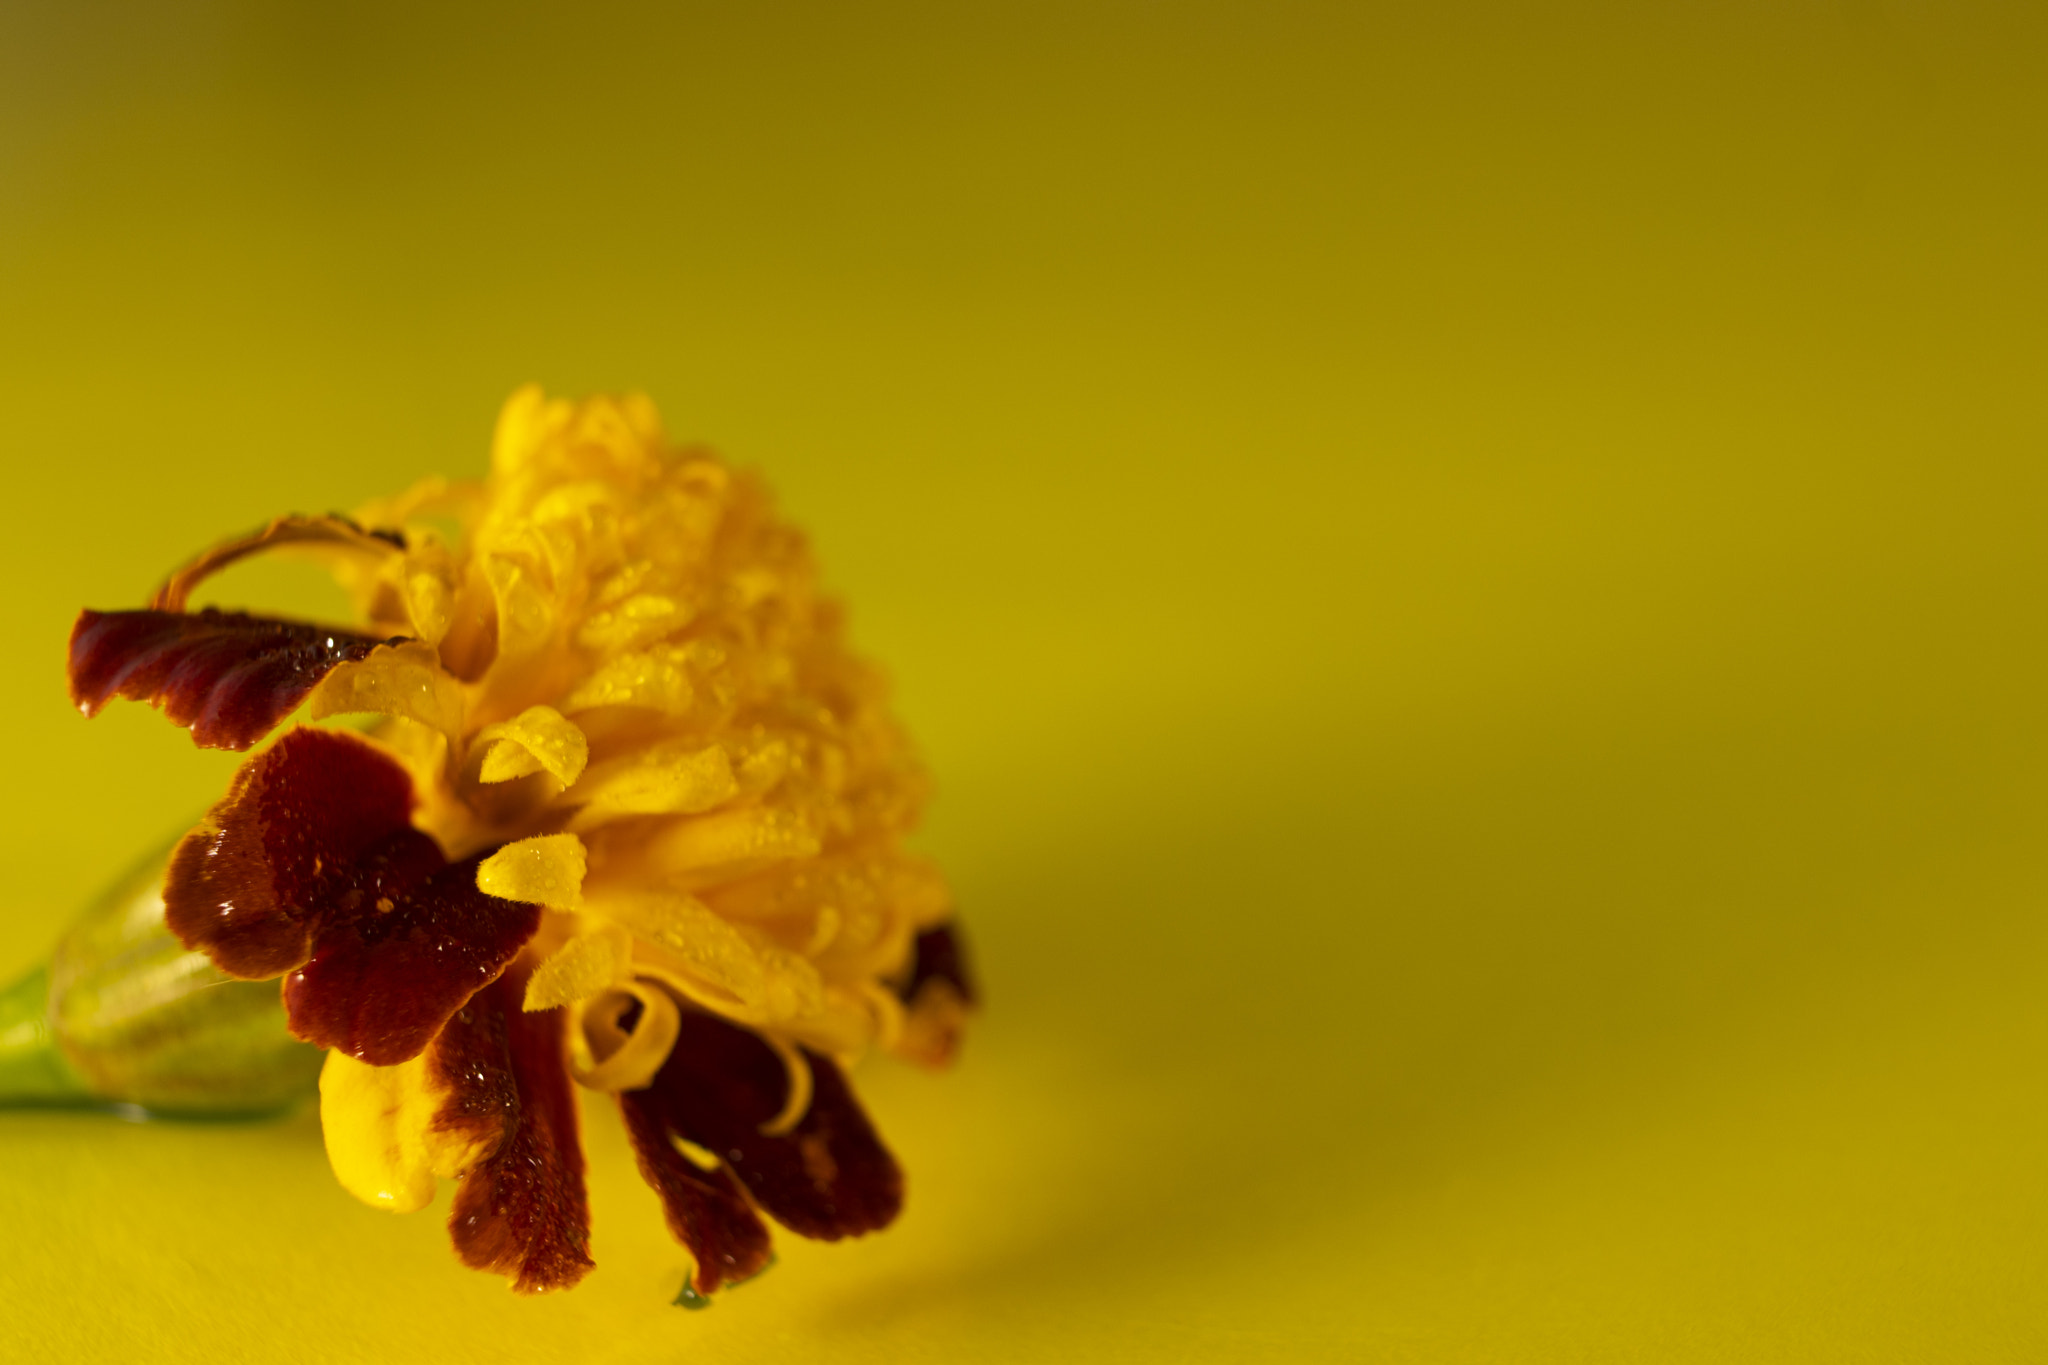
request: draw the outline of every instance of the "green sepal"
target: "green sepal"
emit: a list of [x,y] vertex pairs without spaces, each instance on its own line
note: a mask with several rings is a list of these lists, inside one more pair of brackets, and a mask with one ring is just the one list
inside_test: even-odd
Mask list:
[[38,968],[7,991],[0,1016],[0,1103],[103,1103],[134,1106],[157,1114],[212,1118],[255,1117],[276,1113],[313,1094],[323,1053],[289,1036],[277,983],[234,980],[179,943],[164,924],[160,882],[168,855],[161,852],[139,865],[90,906],[63,936],[47,969]]
[[89,1103],[96,1099],[83,1078],[58,1047],[48,1013],[48,968],[39,965],[0,994],[0,1098],[11,1104],[56,1104]]
[[[680,1290],[672,1305],[696,1311],[708,1308],[715,1302],[712,1297],[697,1290],[694,1284],[694,1275],[686,1273]],[[727,1282],[725,1289],[735,1288],[754,1281],[775,1267],[779,1258],[772,1253],[758,1271],[744,1278]]]

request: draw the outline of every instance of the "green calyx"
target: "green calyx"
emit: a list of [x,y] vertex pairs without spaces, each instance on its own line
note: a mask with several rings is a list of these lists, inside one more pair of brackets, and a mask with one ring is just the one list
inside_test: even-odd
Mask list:
[[186,950],[164,925],[160,882],[166,857],[160,853],[121,879],[65,932],[48,967],[38,967],[0,995],[0,1104],[129,1104],[158,1114],[223,1118],[274,1114],[312,1093],[321,1063],[321,1052],[289,1036],[276,983],[238,981],[220,972],[203,955]]
[[57,1044],[48,1011],[48,968],[39,965],[0,994],[0,1098],[16,1104],[54,1104],[89,1102],[95,1099],[84,1079],[65,1057]]

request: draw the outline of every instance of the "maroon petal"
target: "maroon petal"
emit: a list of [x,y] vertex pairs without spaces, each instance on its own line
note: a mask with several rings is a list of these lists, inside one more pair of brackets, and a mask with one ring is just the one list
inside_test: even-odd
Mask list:
[[363,659],[384,640],[314,625],[209,609],[194,614],[166,611],[81,612],[70,640],[69,678],[72,700],[89,717],[115,697],[152,702],[176,724],[189,727],[199,746],[244,751],[269,732],[338,664]]
[[912,967],[909,977],[899,992],[899,997],[907,1003],[916,1001],[929,982],[944,982],[951,986],[964,1004],[975,1004],[978,998],[967,966],[963,938],[955,921],[949,921],[919,933],[915,941]]
[[895,1219],[902,1202],[902,1174],[863,1113],[835,1063],[805,1049],[814,1084],[812,1101],[802,1120],[787,1135],[765,1136],[759,1129],[781,1111],[789,1083],[778,1055],[751,1032],[708,1014],[684,1012],[678,1041],[651,1085],[637,1097],[672,1133],[714,1153],[769,1216],[803,1236],[830,1240],[880,1229]]
[[923,931],[915,941],[911,964],[896,991],[907,1007],[901,1031],[893,1046],[898,1054],[928,1067],[946,1067],[958,1052],[976,994],[967,965],[957,924],[951,922]]
[[408,850],[432,872],[444,863],[431,841],[410,825],[414,797],[410,778],[395,761],[365,741],[337,732],[302,727],[238,769],[226,797],[172,854],[165,889],[167,923],[187,947],[205,951],[225,972],[252,980],[279,975],[307,961],[319,920],[352,871],[389,845]]
[[435,1043],[431,1063],[452,1093],[435,1121],[470,1136],[496,1136],[496,1147],[464,1176],[453,1201],[449,1230],[458,1256],[470,1267],[509,1276],[517,1292],[532,1293],[572,1287],[594,1266],[588,1252],[590,1225],[577,1111],[565,1060],[565,1010],[523,1011],[524,971],[504,975],[455,1012]]
[[363,739],[341,732],[301,727],[241,767],[227,797],[173,853],[165,883],[166,922],[186,946],[205,952],[229,974],[254,979],[294,972],[284,990],[290,1025],[297,1036],[383,1066],[416,1056],[470,995],[496,977],[538,928],[540,907],[488,897],[475,888],[475,859],[451,867],[432,838],[410,825],[411,780],[396,762]]
[[644,1178],[661,1198],[670,1230],[696,1261],[690,1285],[701,1296],[750,1278],[765,1269],[773,1256],[769,1232],[729,1169],[719,1166],[706,1171],[678,1149],[666,1124],[645,1090],[620,1092],[620,1107]]
[[310,961],[287,979],[282,993],[293,1034],[322,1047],[338,1049],[374,1065],[391,1065],[417,1055],[465,1001],[494,980],[540,925],[541,907],[488,896],[476,888],[478,858],[445,867],[422,882],[380,881],[362,891],[370,912],[337,917],[318,934]]

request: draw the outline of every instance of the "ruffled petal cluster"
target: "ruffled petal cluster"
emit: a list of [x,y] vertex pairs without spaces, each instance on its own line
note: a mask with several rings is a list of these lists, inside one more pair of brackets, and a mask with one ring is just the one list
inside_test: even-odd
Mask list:
[[[451,1225],[462,1258],[531,1290],[571,1285],[589,1266],[580,1146],[566,1078],[617,1095],[642,1167],[696,1265],[688,1289],[699,1295],[758,1271],[769,1258],[764,1213],[804,1235],[835,1238],[885,1226],[901,1202],[901,1176],[847,1087],[841,1067],[873,1045],[934,1065],[950,1058],[972,998],[943,880],[905,847],[927,786],[875,672],[850,651],[802,535],[776,516],[760,481],[667,440],[645,399],[551,401],[529,388],[501,414],[488,478],[474,484],[432,480],[349,519],[290,516],[181,568],[142,611],[84,613],[72,637],[72,694],[88,715],[116,696],[152,701],[203,744],[247,750],[303,704],[311,719],[367,713],[370,733],[299,726],[248,759],[225,798],[172,856],[164,893],[169,927],[237,977],[281,977],[292,1032],[332,1050],[321,1087],[330,1154],[345,1186],[385,1208],[418,1208],[442,1177],[461,1181]],[[244,555],[281,549],[318,553],[355,597],[361,620],[346,629],[187,606],[206,576]]]

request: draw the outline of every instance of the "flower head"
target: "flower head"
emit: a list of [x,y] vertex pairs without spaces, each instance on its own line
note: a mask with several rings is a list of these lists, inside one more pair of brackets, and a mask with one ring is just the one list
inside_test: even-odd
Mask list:
[[[420,1208],[441,1176],[460,1180],[450,1224],[459,1256],[530,1291],[568,1287],[590,1268],[577,1113],[569,1081],[616,1095],[640,1164],[695,1263],[688,1289],[699,1296],[760,1271],[770,1256],[763,1212],[803,1235],[834,1239],[883,1227],[898,1211],[902,1178],[847,1086],[841,1066],[875,1045],[935,1066],[949,1059],[971,999],[944,881],[904,847],[927,787],[874,671],[850,652],[801,534],[775,516],[761,483],[702,452],[670,446],[644,398],[549,401],[527,388],[500,415],[489,477],[475,484],[432,480],[357,517],[286,517],[173,573],[146,610],[82,614],[71,641],[72,696],[88,715],[116,696],[152,701],[204,746],[251,749],[303,703],[312,719],[367,712],[371,732],[295,727],[247,760],[224,798],[172,854],[163,893],[168,926],[233,977],[280,978],[291,1032],[330,1050],[321,1081],[323,1127],[337,1177],[369,1203]],[[187,606],[204,578],[244,555],[282,549],[319,554],[354,597],[361,621],[349,630]]]

